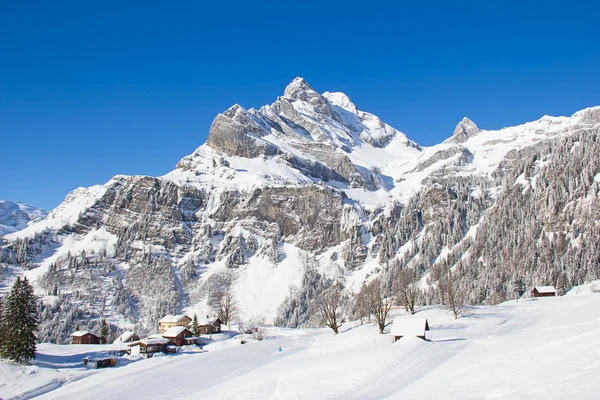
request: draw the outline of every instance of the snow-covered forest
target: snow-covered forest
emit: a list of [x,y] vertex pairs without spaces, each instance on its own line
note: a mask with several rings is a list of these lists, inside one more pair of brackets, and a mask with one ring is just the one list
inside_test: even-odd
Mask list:
[[104,185],[77,189],[43,220],[1,238],[0,269],[5,283],[22,273],[34,282],[39,299],[40,341],[64,343],[75,327],[94,331],[105,318],[115,334],[122,327],[135,327],[141,334],[153,332],[161,316],[187,311],[201,315],[214,313],[213,293],[230,286],[240,305],[240,318],[258,320],[289,327],[313,325],[311,305],[317,295],[338,282],[348,292],[347,316],[359,317],[352,301],[364,285],[380,276],[391,296],[397,295],[398,276],[409,270],[422,291],[419,304],[443,303],[442,282],[449,274],[466,304],[494,304],[525,295],[533,285],[553,285],[561,292],[600,277],[600,211],[598,199],[600,180],[600,107],[586,109],[568,117],[550,117],[497,131],[480,130],[471,120],[461,120],[451,137],[439,145],[423,148],[372,114],[361,111],[343,93],[317,93],[299,77],[276,102],[257,110],[235,106],[214,118],[207,143],[179,162],[176,169],[163,177],[117,176]]

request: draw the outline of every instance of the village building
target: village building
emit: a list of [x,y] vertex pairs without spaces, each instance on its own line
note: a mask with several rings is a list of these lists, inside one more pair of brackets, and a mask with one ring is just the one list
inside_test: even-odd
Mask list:
[[160,320],[159,321],[159,331],[161,334],[165,332],[169,329],[173,327],[178,326],[188,327],[192,321],[192,319],[185,315],[167,315]]
[[128,330],[127,330],[116,339],[113,343],[117,344],[118,343],[128,343],[141,340],[140,339],[140,337],[132,331]]
[[90,358],[86,357],[82,360],[84,361],[84,365],[88,368],[102,368],[113,367],[117,365],[117,361],[116,358],[112,357],[102,358]]
[[70,335],[72,339],[71,344],[99,344],[102,342],[101,338],[87,331],[76,331]]
[[132,342],[127,345],[130,347],[130,355],[140,355],[146,358],[151,358],[155,354],[161,352],[166,352],[166,349],[169,344],[169,340],[162,337],[148,337],[135,342]]
[[532,289],[531,293],[533,297],[554,297],[558,294],[557,293],[556,289],[552,286],[537,286]]
[[189,344],[195,344],[198,339],[188,328],[180,326],[177,326],[170,328],[165,332],[161,334],[162,337],[170,341],[173,345],[177,346],[181,346]]
[[198,319],[199,334],[208,334],[221,333],[221,327],[223,323],[218,317],[212,318],[208,317],[204,319]]
[[426,339],[426,331],[430,330],[427,319],[418,317],[412,317],[410,318],[400,318],[394,319],[390,333],[393,338],[394,342],[405,336],[415,336],[420,338],[424,340]]

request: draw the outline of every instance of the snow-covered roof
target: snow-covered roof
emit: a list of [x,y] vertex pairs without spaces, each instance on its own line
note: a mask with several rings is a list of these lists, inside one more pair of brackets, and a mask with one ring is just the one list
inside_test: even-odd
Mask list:
[[119,343],[126,342],[130,341],[135,334],[133,331],[127,330],[114,341],[113,343]]
[[175,337],[188,328],[184,327],[185,326],[174,326],[165,331],[161,336],[166,337]]
[[162,318],[159,322],[162,323],[177,323],[186,317],[188,318],[190,318],[185,315],[166,315],[166,316]]
[[408,318],[400,318],[394,319],[390,333],[390,335],[395,336],[425,336],[425,331],[429,330],[428,322],[426,318],[416,317],[412,317]]
[[128,346],[133,346],[141,344],[144,345],[165,344],[166,344],[170,342],[168,340],[161,337],[152,337],[150,338],[145,338],[135,342],[128,344]]
[[210,318],[198,318],[198,325],[212,325],[214,326],[217,322],[221,320],[218,317],[214,317]]
[[538,291],[540,293],[556,293],[556,289],[552,286],[536,286],[534,289]]
[[81,337],[91,332],[85,331],[75,331],[77,332],[73,332],[70,336],[75,337]]

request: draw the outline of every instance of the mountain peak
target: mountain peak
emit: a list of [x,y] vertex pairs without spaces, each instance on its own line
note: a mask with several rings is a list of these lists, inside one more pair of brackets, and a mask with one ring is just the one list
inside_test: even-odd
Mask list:
[[238,113],[240,113],[244,114],[248,112],[245,108],[240,105],[236,103],[225,111],[222,114],[230,118],[234,118]]
[[457,142],[462,143],[475,136],[481,131],[474,122],[465,116],[457,125],[452,136],[452,140]]
[[284,97],[285,97],[297,100],[302,100],[306,101],[311,98],[320,95],[301,77],[296,77],[285,89],[284,93]]
[[323,95],[330,103],[351,112],[351,113],[358,114],[358,108],[345,93],[339,92],[325,92]]

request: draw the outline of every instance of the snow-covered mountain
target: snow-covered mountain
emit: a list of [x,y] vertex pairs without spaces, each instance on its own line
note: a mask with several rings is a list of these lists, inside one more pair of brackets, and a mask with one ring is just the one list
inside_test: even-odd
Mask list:
[[47,214],[47,211],[19,202],[13,202],[5,200],[0,200],[0,236],[10,233],[13,233],[26,227],[31,224],[39,221],[45,218]]
[[[43,297],[41,339],[61,341],[76,324],[92,329],[101,316],[118,326],[138,325],[138,330],[151,332],[162,315],[185,311],[202,315],[213,311],[215,293],[230,285],[241,306],[241,319],[261,319],[292,327],[308,321],[308,303],[320,290],[338,280],[355,292],[363,282],[382,274],[389,280],[401,269],[412,268],[427,282],[449,267],[460,272],[460,282],[471,303],[494,303],[522,294],[530,284],[553,284],[563,289],[599,277],[598,218],[600,213],[597,199],[600,176],[600,107],[585,109],[569,117],[543,117],[536,121],[495,131],[484,130],[465,117],[446,141],[435,146],[422,147],[372,114],[362,111],[343,93],[317,93],[302,78],[296,78],[272,105],[247,110],[237,104],[215,118],[206,143],[177,163],[176,169],[162,177],[116,176],[106,184],[73,191],[46,219],[7,236],[0,258],[5,271],[27,273]],[[426,302],[434,302],[436,294],[433,289]]]

